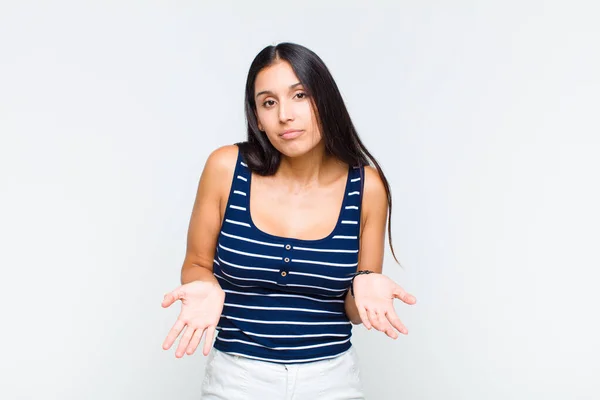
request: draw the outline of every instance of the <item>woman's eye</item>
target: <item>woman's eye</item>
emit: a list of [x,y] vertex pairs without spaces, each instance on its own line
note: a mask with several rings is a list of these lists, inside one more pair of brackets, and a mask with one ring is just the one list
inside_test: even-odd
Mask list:
[[297,97],[301,99],[306,97],[306,94],[302,92],[300,92],[296,94]]
[[272,100],[268,100],[264,102],[263,101],[263,106],[265,107],[269,107],[273,105],[274,103],[274,101]]

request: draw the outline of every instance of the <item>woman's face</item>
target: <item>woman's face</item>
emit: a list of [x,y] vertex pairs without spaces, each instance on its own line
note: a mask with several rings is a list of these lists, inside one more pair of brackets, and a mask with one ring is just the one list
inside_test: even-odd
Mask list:
[[290,157],[300,156],[312,150],[321,143],[322,137],[313,108],[311,100],[306,93],[302,85],[288,62],[280,61],[258,72],[255,83],[255,92],[256,112],[259,129],[264,132],[275,148],[284,155]]

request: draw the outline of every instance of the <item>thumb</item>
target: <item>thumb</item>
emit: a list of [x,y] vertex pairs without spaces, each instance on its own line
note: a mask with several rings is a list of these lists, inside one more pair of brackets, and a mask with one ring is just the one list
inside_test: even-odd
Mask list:
[[416,298],[412,295],[408,293],[401,287],[397,285],[394,288],[393,293],[393,297],[399,299],[405,303],[408,304],[415,304],[416,302]]
[[183,296],[183,292],[178,289],[175,290],[169,293],[165,294],[162,303],[162,307],[165,308],[169,307],[171,305],[176,301],[182,298]]

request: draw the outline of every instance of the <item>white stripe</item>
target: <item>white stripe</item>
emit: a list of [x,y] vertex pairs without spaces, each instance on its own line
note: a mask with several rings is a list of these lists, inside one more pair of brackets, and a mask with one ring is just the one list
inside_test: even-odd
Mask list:
[[360,193],[359,191],[356,191],[348,193],[349,196],[355,195],[359,195]]
[[247,238],[234,235],[226,233],[222,231],[221,232],[222,234],[228,237],[253,243],[270,246],[283,248],[284,246],[283,244],[279,244],[273,243],[264,242]]
[[342,220],[341,223],[344,224],[358,224],[358,222],[356,221],[346,220]]
[[293,335],[273,335],[259,334],[251,332],[244,332],[244,333],[250,336],[264,337],[277,338],[296,338],[319,337],[345,337],[348,335],[344,334],[315,334]]
[[266,358],[251,356],[244,354],[232,352],[228,352],[228,354],[230,354],[244,357],[258,360],[262,361],[277,362],[282,362],[289,363],[302,362],[317,361],[321,360],[330,359],[338,356],[338,355],[322,357],[306,359],[298,359],[290,360],[276,359]]
[[242,180],[246,182],[247,182],[247,178],[246,178],[242,176],[238,175],[237,178]]
[[212,261],[218,265],[220,265],[218,261],[216,259],[212,259],[214,260]]
[[252,253],[244,252],[233,249],[223,246],[219,243],[219,247],[227,251],[232,252],[238,254],[255,257],[269,259],[280,260],[284,259],[281,257],[264,255]]
[[293,262],[306,263],[310,264],[325,265],[330,266],[349,267],[353,267],[358,265],[358,263],[345,264],[341,263],[335,263],[321,262],[309,260],[296,259],[292,259]]
[[[243,331],[244,334],[251,336],[270,338],[297,338],[320,337],[346,337],[349,335],[345,334],[328,333],[320,334],[314,334],[292,335],[277,335],[261,334],[247,331]],[[216,330],[231,331],[242,331],[238,328],[230,328],[217,326]]]
[[318,299],[306,296],[301,295],[287,294],[267,294],[257,293],[241,292],[230,290],[224,290],[224,292],[229,293],[242,295],[255,296],[278,297],[284,297],[301,298],[320,302],[324,302],[331,303],[331,302],[338,303],[344,303],[344,300],[330,300]]
[[279,272],[279,270],[278,269],[274,269],[257,267],[253,267],[243,266],[231,263],[222,259],[223,258],[219,257],[219,260],[223,263],[230,266],[241,269],[251,270],[255,270],[271,272]]
[[357,236],[346,236],[340,235],[336,235],[332,237],[334,238],[332,239],[357,239]]
[[237,320],[245,322],[251,322],[263,324],[280,324],[301,325],[350,325],[350,322],[342,321],[314,322],[292,321],[269,321],[248,319],[230,316],[223,314],[220,316],[230,319]]
[[[305,287],[314,289],[318,289],[333,292],[344,292],[349,289],[333,289],[322,287],[309,285],[291,284],[287,284],[284,286],[293,287]],[[278,284],[277,282],[267,280],[244,278],[237,277],[230,275],[223,271],[220,271],[225,275],[231,278],[235,279],[252,281],[263,282]],[[259,287],[257,286],[252,286],[240,285],[236,283],[232,282],[225,278],[215,273],[214,275],[226,281],[235,286],[242,287]]]
[[246,208],[244,207],[234,205],[230,205],[230,208],[239,210],[246,211]]
[[358,210],[360,208],[357,206],[346,206],[345,209],[354,209]]
[[229,223],[230,223],[247,227],[250,227],[250,225],[246,223],[238,221],[228,219],[224,220]]
[[318,249],[312,248],[298,247],[294,246],[293,248],[296,250],[312,251],[319,252],[323,252],[342,253],[358,253],[358,250],[347,250],[327,249]]
[[247,167],[247,164],[243,163],[245,162],[240,162],[241,165],[245,167]]
[[257,285],[241,285],[233,282],[228,279],[223,277],[216,273],[214,273],[215,276],[227,282],[232,285],[237,287],[250,288],[261,287]]
[[329,280],[342,281],[348,281],[352,279],[352,276],[348,278],[338,278],[330,277],[322,275],[306,273],[290,271],[289,274],[292,275],[297,275],[315,277]]
[[360,177],[358,178],[351,179],[351,183],[352,182],[360,181],[362,179]]
[[277,284],[277,282],[268,280],[257,279],[249,278],[244,278],[238,277],[228,274],[225,272],[221,270],[222,273],[230,278],[235,279],[246,281],[250,281],[263,282]]
[[237,342],[273,350],[301,350],[305,349],[322,347],[335,345],[338,344],[342,344],[348,342],[351,338],[347,338],[346,340],[335,342],[322,343],[315,345],[302,346],[292,347],[270,347],[259,344],[258,343],[250,342],[238,339],[227,339],[221,338],[217,336],[217,340],[228,342]]
[[246,196],[246,193],[238,190],[234,190],[233,194],[234,193],[235,194],[239,194],[245,196]]
[[292,311],[298,311],[315,313],[338,314],[344,314],[341,312],[336,312],[320,310],[308,309],[301,308],[281,307],[273,307],[251,306],[247,306],[229,303],[224,303],[224,305],[232,307],[243,308],[247,309],[268,310]]
[[323,287],[308,285],[292,284],[288,284],[285,286],[294,287],[304,287],[323,290],[334,292],[344,292],[348,290],[349,289],[332,289]]

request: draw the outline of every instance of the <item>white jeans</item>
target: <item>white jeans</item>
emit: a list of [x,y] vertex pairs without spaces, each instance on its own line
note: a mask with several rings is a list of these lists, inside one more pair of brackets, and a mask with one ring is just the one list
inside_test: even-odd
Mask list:
[[202,400],[255,400],[337,400],[364,399],[358,364],[358,359],[353,346],[348,351],[334,358],[325,360],[298,364],[280,364],[255,360],[244,357],[231,355],[213,348],[207,360],[205,375],[202,385]]

